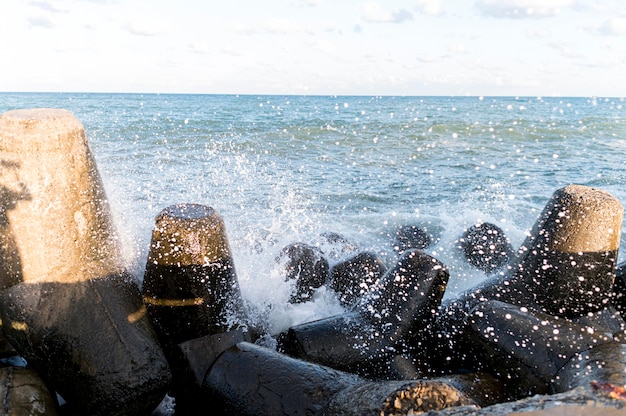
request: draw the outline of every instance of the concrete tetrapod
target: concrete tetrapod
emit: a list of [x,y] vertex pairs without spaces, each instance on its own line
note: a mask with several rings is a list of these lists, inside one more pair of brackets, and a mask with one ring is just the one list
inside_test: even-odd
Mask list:
[[330,279],[327,285],[336,292],[342,305],[347,306],[353,306],[358,299],[369,291],[372,286],[385,274],[386,267],[378,255],[372,252],[362,252],[343,261],[334,265],[330,270]]
[[183,354],[178,344],[197,339],[205,341],[201,348],[211,348],[221,336],[237,335],[237,340],[243,340],[243,331],[237,328],[243,321],[243,304],[223,220],[213,208],[198,204],[177,204],[163,209],[156,218],[143,283],[144,300],[149,315],[164,348],[173,374],[172,393],[176,400],[176,415],[197,415],[204,405],[198,395],[198,385],[194,378],[194,369]]
[[488,274],[492,273],[508,263],[514,254],[513,248],[509,240],[502,229],[494,224],[486,222],[482,222],[473,225],[466,229],[458,241],[458,246],[470,264]]
[[209,334],[226,332],[235,324],[240,323],[243,304],[223,220],[213,208],[198,204],[177,204],[163,209],[156,218],[143,283],[144,301],[153,324],[162,342],[167,345],[173,345]]
[[292,327],[278,336],[278,349],[291,356],[368,377],[383,378],[393,378],[406,375],[403,369],[399,375],[394,365],[394,357],[406,349],[409,340],[413,339],[430,324],[443,296],[449,275],[445,266],[434,258],[416,249],[404,252],[395,265],[389,269],[376,285],[349,312]]
[[224,415],[278,416],[283,415],[339,416],[412,414],[432,410],[438,410],[448,407],[475,404],[473,399],[454,386],[456,382],[465,385],[472,384],[475,380],[422,380],[374,382],[326,367],[292,358],[269,349],[245,342],[240,342],[219,355],[204,378],[202,389],[205,394],[213,398],[212,413]]
[[[580,362],[591,350],[607,344],[621,345],[599,328],[584,325],[517,306],[495,301],[488,301],[480,304],[472,311],[467,335],[473,348],[473,354],[481,366],[481,370],[490,372],[503,381],[511,395],[509,399],[517,399],[535,394],[559,393],[581,385],[589,387],[591,379],[582,377],[585,372],[599,374],[598,370],[591,371],[591,366],[578,367],[578,373],[566,374],[565,368],[575,368],[570,363]],[[626,361],[620,357],[622,363],[620,372],[624,373]],[[607,357],[607,361],[614,360],[613,356]],[[604,378],[599,381],[609,381]],[[601,357],[590,354],[596,358]]]
[[295,281],[295,287],[289,301],[291,303],[298,303],[305,302],[311,299],[315,290],[325,284],[328,278],[329,272],[329,264],[322,251],[317,247],[304,243],[293,243],[283,248],[276,258],[277,263],[282,265],[284,269],[285,281]]
[[458,344],[465,329],[469,312],[480,303],[492,299],[521,306],[527,306],[553,316],[575,318],[599,311],[607,307],[611,298],[624,209],[621,203],[608,192],[579,185],[570,185],[556,191],[545,207],[508,269],[487,280],[475,288],[444,302],[426,356],[439,356],[441,360],[458,365],[458,359],[464,361],[467,349]]
[[401,253],[410,249],[424,249],[431,245],[435,239],[433,235],[428,233],[428,230],[422,228],[416,225],[402,225],[397,228],[394,236],[393,247],[394,251]]
[[55,416],[58,414],[56,402],[44,383],[36,373],[31,370],[26,368],[9,366],[0,368],[0,397],[2,397],[2,415],[21,416]]
[[0,206],[0,307],[4,334],[15,348],[52,388],[56,389],[72,408],[81,413],[95,415],[123,415],[144,414],[157,406],[166,392],[170,379],[167,362],[145,313],[139,290],[125,270],[103,186],[81,124],[69,111],[55,109],[12,110],[0,115]]
[[616,268],[614,285],[613,288],[613,297],[611,301],[612,305],[622,314],[626,314],[626,262],[621,262],[623,263],[618,264]]

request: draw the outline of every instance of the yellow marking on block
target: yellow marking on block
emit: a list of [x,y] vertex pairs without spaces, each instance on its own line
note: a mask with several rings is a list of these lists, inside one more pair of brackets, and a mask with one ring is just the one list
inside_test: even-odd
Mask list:
[[133,324],[134,323],[140,320],[146,315],[147,311],[145,305],[142,305],[141,308],[134,312],[128,315],[127,319],[129,323]]
[[21,331],[25,331],[28,329],[28,325],[24,322],[17,322],[13,321],[15,322],[11,322],[11,327],[16,330]]
[[144,299],[144,303],[151,305],[157,306],[178,307],[191,306],[195,306],[200,305],[204,303],[204,298],[180,299],[159,299],[147,296]]

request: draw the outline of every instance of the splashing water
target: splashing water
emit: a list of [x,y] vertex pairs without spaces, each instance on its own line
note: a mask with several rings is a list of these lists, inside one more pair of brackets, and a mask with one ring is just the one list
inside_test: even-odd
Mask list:
[[[153,222],[159,211],[172,204],[189,202],[210,205],[224,218],[242,294],[254,319],[273,334],[295,324],[343,312],[334,292],[322,286],[308,303],[288,304],[294,282],[286,282],[276,258],[282,247],[298,241],[321,247],[332,265],[359,251],[374,251],[389,265],[398,257],[392,246],[396,227],[413,223],[431,232],[435,242],[424,250],[444,263],[451,273],[446,297],[470,287],[485,278],[485,274],[469,265],[459,253],[457,240],[466,228],[478,222],[491,222],[503,229],[516,249],[553,191],[572,182],[602,188],[626,202],[626,177],[621,165],[626,155],[626,110],[621,99],[477,97],[320,97],[105,94],[0,94],[0,111],[29,107],[59,107],[69,109],[84,123],[119,230],[130,269],[138,280],[142,279]],[[347,251],[321,237],[324,232],[338,233],[356,246]]]

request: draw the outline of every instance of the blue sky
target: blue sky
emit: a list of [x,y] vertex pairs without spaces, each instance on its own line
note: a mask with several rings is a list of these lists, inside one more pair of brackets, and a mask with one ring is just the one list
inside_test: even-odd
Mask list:
[[58,91],[277,94],[456,95],[593,96],[626,96],[626,3],[622,0],[363,0],[37,0],[1,0],[0,5],[0,91]]

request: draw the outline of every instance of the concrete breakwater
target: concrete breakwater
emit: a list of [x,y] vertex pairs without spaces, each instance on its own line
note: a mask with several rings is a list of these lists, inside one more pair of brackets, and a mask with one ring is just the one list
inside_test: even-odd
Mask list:
[[[201,204],[180,204],[164,208],[156,219],[141,291],[125,269],[101,181],[81,124],[66,110],[37,109],[6,112],[0,116],[0,177],[2,212],[0,224],[0,311],[4,336],[26,366],[6,365],[1,377],[7,414],[130,415],[151,414],[167,394],[175,398],[175,414],[314,415],[408,414],[431,411],[471,414],[493,410],[505,414],[538,396],[536,409],[543,409],[550,398],[577,392],[593,399],[593,405],[622,408],[621,389],[626,383],[626,326],[615,300],[624,298],[618,283],[614,285],[623,215],[623,205],[607,192],[573,184],[555,192],[516,255],[511,252],[501,231],[489,226],[475,227],[462,236],[462,248],[469,262],[493,274],[491,279],[454,299],[442,302],[449,274],[445,264],[422,251],[429,241],[419,230],[403,229],[396,243],[399,258],[387,269],[372,253],[361,253],[335,268],[322,267],[324,254],[302,244],[284,250],[288,265],[286,278],[297,280],[293,302],[305,301],[315,288],[325,284],[337,291],[347,313],[297,326],[273,337],[278,341],[276,350],[254,343],[263,331],[247,319],[224,224],[218,212]],[[549,406],[568,406],[566,398]]]

